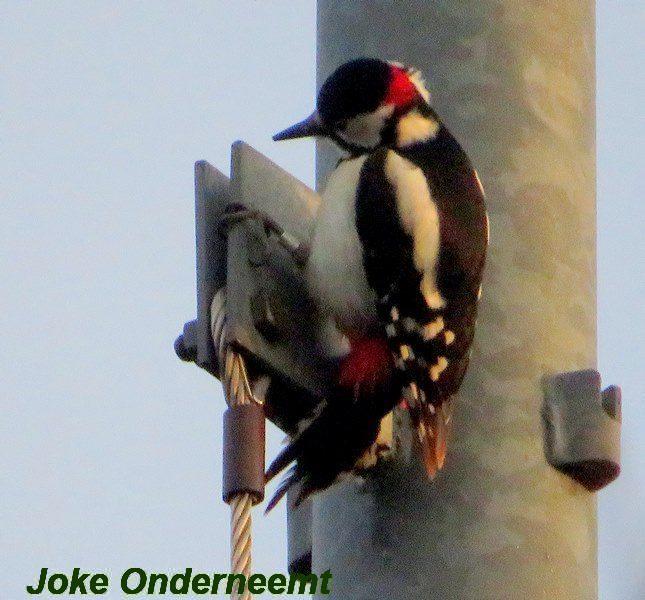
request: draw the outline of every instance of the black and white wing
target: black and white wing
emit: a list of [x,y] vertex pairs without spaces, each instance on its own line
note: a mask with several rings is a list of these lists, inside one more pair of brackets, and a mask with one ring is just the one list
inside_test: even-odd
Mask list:
[[482,189],[476,174],[464,152],[445,128],[441,127],[436,139],[405,151],[381,148],[368,158],[362,170],[356,209],[357,230],[364,249],[363,261],[368,282],[377,295],[379,317],[393,355],[402,392],[417,430],[426,469],[431,478],[442,467],[445,456],[450,415],[449,402],[461,385],[470,357],[487,242],[488,228]]

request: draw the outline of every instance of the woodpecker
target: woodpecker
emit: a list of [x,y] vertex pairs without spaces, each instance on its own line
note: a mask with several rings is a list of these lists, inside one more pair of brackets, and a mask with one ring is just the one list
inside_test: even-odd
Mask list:
[[461,385],[470,357],[488,238],[488,224],[483,188],[469,158],[430,105],[430,96],[418,71],[398,63],[362,57],[341,65],[323,84],[317,97],[317,110],[306,119],[273,136],[275,141],[311,136],[329,137],[345,154],[329,177],[319,210],[306,269],[309,290],[321,314],[326,316],[342,335],[348,348],[340,359],[333,392],[315,416],[295,435],[266,471],[267,481],[295,461],[266,510],[270,510],[294,483],[301,484],[296,504],[312,493],[327,488],[343,474],[352,471],[363,453],[375,442],[381,418],[402,402],[409,410],[425,469],[431,479],[443,466],[446,452],[451,400]]

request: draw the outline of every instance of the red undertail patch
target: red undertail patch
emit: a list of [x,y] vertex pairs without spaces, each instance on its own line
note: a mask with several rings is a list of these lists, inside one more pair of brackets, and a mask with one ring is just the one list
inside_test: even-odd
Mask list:
[[357,385],[361,386],[366,384],[375,385],[387,379],[390,375],[393,361],[392,356],[387,344],[386,340],[377,338],[368,338],[351,341],[351,350],[342,362],[339,374],[339,385],[353,388]]

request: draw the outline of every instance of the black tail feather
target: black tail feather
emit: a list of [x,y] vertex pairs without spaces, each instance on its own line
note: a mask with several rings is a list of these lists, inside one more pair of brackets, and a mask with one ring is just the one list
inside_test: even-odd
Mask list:
[[398,400],[398,393],[394,393],[386,385],[376,390],[370,388],[369,393],[360,394],[355,390],[345,389],[346,398],[342,399],[338,398],[326,405],[321,411],[279,454],[268,467],[265,474],[265,481],[269,481],[294,461],[298,461],[280,484],[266,510],[271,510],[286,493],[291,486],[298,482],[302,483],[298,501],[302,501],[312,493],[329,487],[341,473],[351,471],[364,452],[376,440],[381,418],[391,410]]
[[265,515],[272,510],[286,494],[292,485],[296,484],[298,480],[298,476],[296,466],[293,466],[287,473],[284,478],[280,483],[274,494],[265,509]]
[[297,458],[298,452],[298,446],[295,439],[287,445],[270,464],[265,473],[265,483],[267,483],[271,480]]

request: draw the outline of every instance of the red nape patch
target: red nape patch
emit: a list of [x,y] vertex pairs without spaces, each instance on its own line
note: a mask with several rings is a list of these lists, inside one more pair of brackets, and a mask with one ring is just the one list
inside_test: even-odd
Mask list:
[[375,385],[389,378],[393,362],[392,355],[385,340],[376,338],[368,338],[352,341],[350,353],[343,360],[339,374],[339,385],[353,388],[357,385]]
[[408,105],[416,99],[418,92],[417,88],[414,86],[405,70],[395,66],[391,66],[391,76],[388,88],[385,104],[393,104],[398,107],[403,107]]

